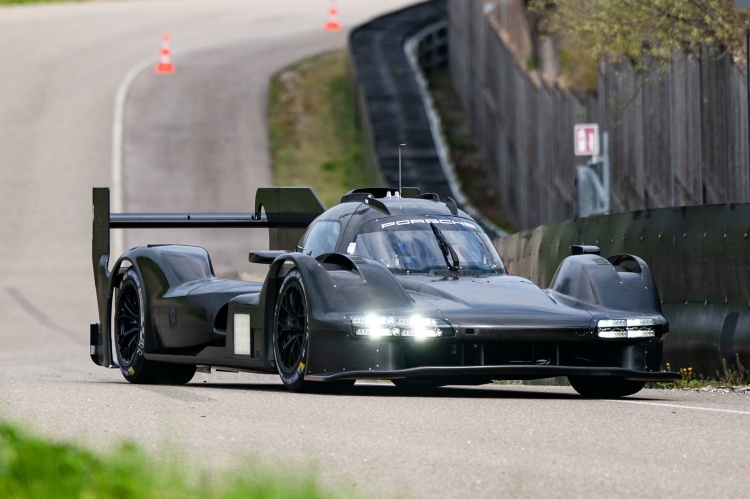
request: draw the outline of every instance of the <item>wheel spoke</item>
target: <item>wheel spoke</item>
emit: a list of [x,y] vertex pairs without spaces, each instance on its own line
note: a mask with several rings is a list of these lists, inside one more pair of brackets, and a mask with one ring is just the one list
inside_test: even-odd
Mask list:
[[139,313],[133,311],[131,308],[132,305],[126,301],[122,304],[123,306],[123,311],[125,316],[132,319],[137,319],[139,315]]
[[286,288],[280,297],[276,331],[276,345],[281,371],[290,372],[299,364],[302,354],[306,324],[306,306],[303,293],[298,284],[294,282]]
[[139,327],[135,326],[121,333],[120,335],[122,338],[126,338],[131,335],[139,331]]
[[288,301],[289,301],[288,295],[283,296],[281,302],[281,307],[283,311],[286,315],[291,315],[292,313],[290,309],[289,310],[289,305]]
[[303,316],[304,312],[304,304],[301,299],[301,295],[300,297],[298,293],[296,294],[295,307],[295,316],[296,318],[300,318]]
[[116,314],[116,328],[117,334],[116,343],[118,355],[122,363],[126,366],[130,365],[133,361],[137,352],[137,347],[139,339],[139,334],[141,322],[141,312],[140,299],[137,288],[133,281],[126,279],[120,289],[120,294]]
[[134,335],[127,341],[125,345],[125,349],[128,353],[128,357],[131,358],[134,356],[136,344],[137,342],[137,336]]
[[285,363],[287,368],[294,367],[297,363],[299,359],[299,349],[300,339],[299,335],[296,335],[288,341],[284,347],[282,354]]

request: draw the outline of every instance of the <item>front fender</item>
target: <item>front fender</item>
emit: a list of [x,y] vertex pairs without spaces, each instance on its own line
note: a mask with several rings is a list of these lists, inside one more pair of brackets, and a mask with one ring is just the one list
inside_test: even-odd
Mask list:
[[583,304],[589,304],[594,307],[587,307],[593,312],[599,309],[647,314],[662,314],[656,284],[648,267],[643,260],[634,255],[620,254],[606,259],[596,255],[586,254],[567,257],[560,265],[550,285],[551,291],[572,299]]
[[363,258],[337,254],[326,254],[315,258],[299,253],[287,253],[276,258],[269,271],[264,296],[268,299],[277,295],[283,278],[281,269],[285,263],[290,263],[297,268],[302,276],[310,312],[314,319],[326,321],[332,313],[337,317],[342,314],[366,311],[401,310],[413,308],[414,302],[388,269],[377,262]]
[[301,273],[309,314],[310,346],[307,370],[311,373],[319,373],[328,370],[364,369],[380,365],[379,359],[383,356],[384,365],[402,365],[404,355],[386,347],[373,349],[371,342],[348,338],[349,324],[345,318],[346,314],[383,311],[396,314],[413,314],[416,305],[390,271],[378,262],[354,256],[339,254],[325,254],[315,258],[299,253],[287,253],[276,258],[270,269],[263,291],[268,359],[273,359],[273,331],[275,327],[275,305],[284,276],[282,267],[292,265]]

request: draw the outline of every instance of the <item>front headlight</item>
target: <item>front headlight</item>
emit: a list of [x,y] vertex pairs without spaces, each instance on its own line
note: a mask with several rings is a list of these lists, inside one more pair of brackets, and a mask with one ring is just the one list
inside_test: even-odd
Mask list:
[[597,337],[605,339],[633,339],[656,338],[656,329],[660,324],[659,320],[651,318],[630,318],[628,319],[602,319],[597,321],[596,332]]
[[411,337],[419,339],[449,336],[453,336],[453,329],[448,322],[442,319],[425,317],[419,315],[405,316],[386,316],[374,314],[350,316],[354,336],[374,338],[389,337]]

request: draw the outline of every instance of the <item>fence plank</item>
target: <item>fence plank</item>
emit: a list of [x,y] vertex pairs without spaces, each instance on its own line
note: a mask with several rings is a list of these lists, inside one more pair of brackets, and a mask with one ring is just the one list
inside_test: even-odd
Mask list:
[[494,26],[486,17],[482,0],[449,1],[451,78],[488,162],[488,178],[497,184],[501,198],[497,201],[519,229],[572,217],[576,214],[574,181],[576,164],[584,160],[573,155],[573,124],[598,121],[601,130],[610,135],[611,205],[613,212],[708,203],[750,201],[750,170],[747,139],[747,91],[744,75],[728,57],[717,58],[706,52],[700,61],[677,56],[667,74],[650,73],[643,78],[626,65],[606,64],[600,78],[598,95],[590,96],[582,103],[564,91],[535,84],[504,45]]

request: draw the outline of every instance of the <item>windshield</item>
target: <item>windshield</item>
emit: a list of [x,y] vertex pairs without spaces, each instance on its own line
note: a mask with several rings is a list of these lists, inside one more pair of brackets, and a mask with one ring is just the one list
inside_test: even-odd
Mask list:
[[347,253],[375,259],[395,273],[425,273],[451,269],[453,257],[449,249],[441,249],[441,237],[445,240],[457,258],[459,271],[471,271],[481,274],[491,274],[505,273],[502,261],[485,233],[473,223],[459,218],[448,217],[437,219],[381,219],[365,223],[354,241],[347,249]]

